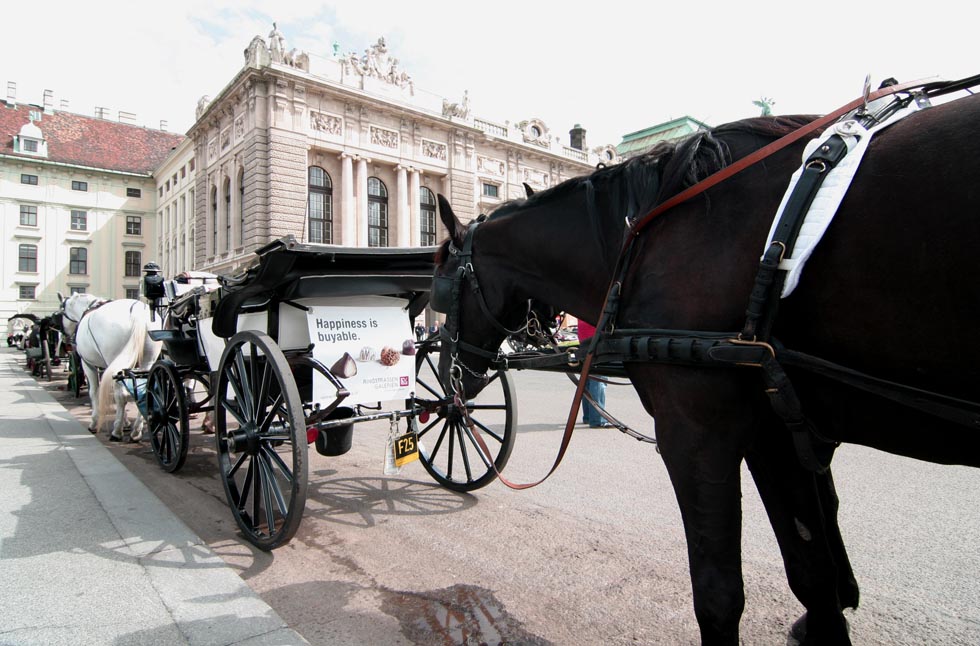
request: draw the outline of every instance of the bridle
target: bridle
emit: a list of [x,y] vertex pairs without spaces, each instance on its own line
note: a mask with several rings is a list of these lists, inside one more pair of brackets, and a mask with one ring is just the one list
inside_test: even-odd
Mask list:
[[[516,329],[509,329],[491,312],[479,283],[473,261],[473,246],[476,229],[488,218],[483,214],[470,223],[464,235],[461,247],[457,247],[451,239],[448,244],[448,253],[459,260],[459,265],[452,275],[434,277],[429,304],[433,310],[446,315],[446,319],[438,334],[450,359],[449,384],[454,395],[462,396],[462,379],[464,371],[477,379],[485,382],[489,380],[487,372],[490,366],[502,356],[500,351],[490,351],[462,340],[460,336],[461,296],[464,283],[468,285],[485,318],[494,328],[508,337],[525,333],[531,336],[539,336],[544,328],[530,302],[523,325]],[[480,373],[467,365],[459,356],[461,351],[488,359],[488,367]]]

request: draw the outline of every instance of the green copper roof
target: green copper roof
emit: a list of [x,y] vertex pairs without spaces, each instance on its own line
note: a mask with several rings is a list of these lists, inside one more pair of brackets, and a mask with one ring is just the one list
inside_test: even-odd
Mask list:
[[630,157],[649,149],[658,143],[665,141],[671,141],[685,137],[699,130],[705,130],[711,127],[689,116],[685,116],[624,135],[622,141],[616,148],[618,155],[625,157]]

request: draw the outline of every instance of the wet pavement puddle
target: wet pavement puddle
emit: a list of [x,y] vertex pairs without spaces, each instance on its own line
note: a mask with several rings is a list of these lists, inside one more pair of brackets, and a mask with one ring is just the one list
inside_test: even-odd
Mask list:
[[448,588],[425,592],[404,592],[388,591],[382,604],[383,611],[399,620],[404,635],[416,644],[428,646],[550,646],[550,642],[527,632],[516,619],[507,613],[503,605],[489,590],[469,585],[458,585]]

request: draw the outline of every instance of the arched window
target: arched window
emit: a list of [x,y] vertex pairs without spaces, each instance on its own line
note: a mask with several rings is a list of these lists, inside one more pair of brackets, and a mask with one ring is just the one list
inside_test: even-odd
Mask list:
[[231,188],[230,179],[226,178],[223,185],[224,201],[225,238],[225,251],[230,250],[232,246],[232,240],[231,233],[232,225],[231,202]]
[[238,175],[239,203],[239,223],[238,242],[241,247],[244,243],[245,212],[244,197],[244,169],[240,170]]
[[212,254],[217,254],[218,250],[218,206],[217,187],[212,187],[211,194],[212,226]]
[[424,187],[420,187],[420,243],[424,246],[434,246],[436,243],[436,201],[432,191]]
[[308,187],[309,243],[333,244],[332,230],[332,184],[331,179],[324,169],[317,166],[310,166],[308,173]]
[[385,185],[377,177],[370,177],[367,182],[368,192],[368,247],[388,247],[388,194]]

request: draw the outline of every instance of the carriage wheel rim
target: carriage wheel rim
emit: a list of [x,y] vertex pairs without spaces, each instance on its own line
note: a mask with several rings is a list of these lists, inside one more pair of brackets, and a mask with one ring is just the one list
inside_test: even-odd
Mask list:
[[[221,360],[216,391],[215,438],[222,481],[232,510],[240,529],[249,541],[263,549],[271,549],[288,541],[296,531],[305,501],[305,442],[300,446],[294,437],[297,429],[305,431],[298,394],[290,373],[284,373],[282,367],[289,367],[280,351],[270,349],[271,339],[264,335],[240,333],[230,341]],[[229,430],[227,413],[240,428]],[[270,360],[270,356],[277,353],[279,358]],[[293,465],[286,464],[291,457]]]

